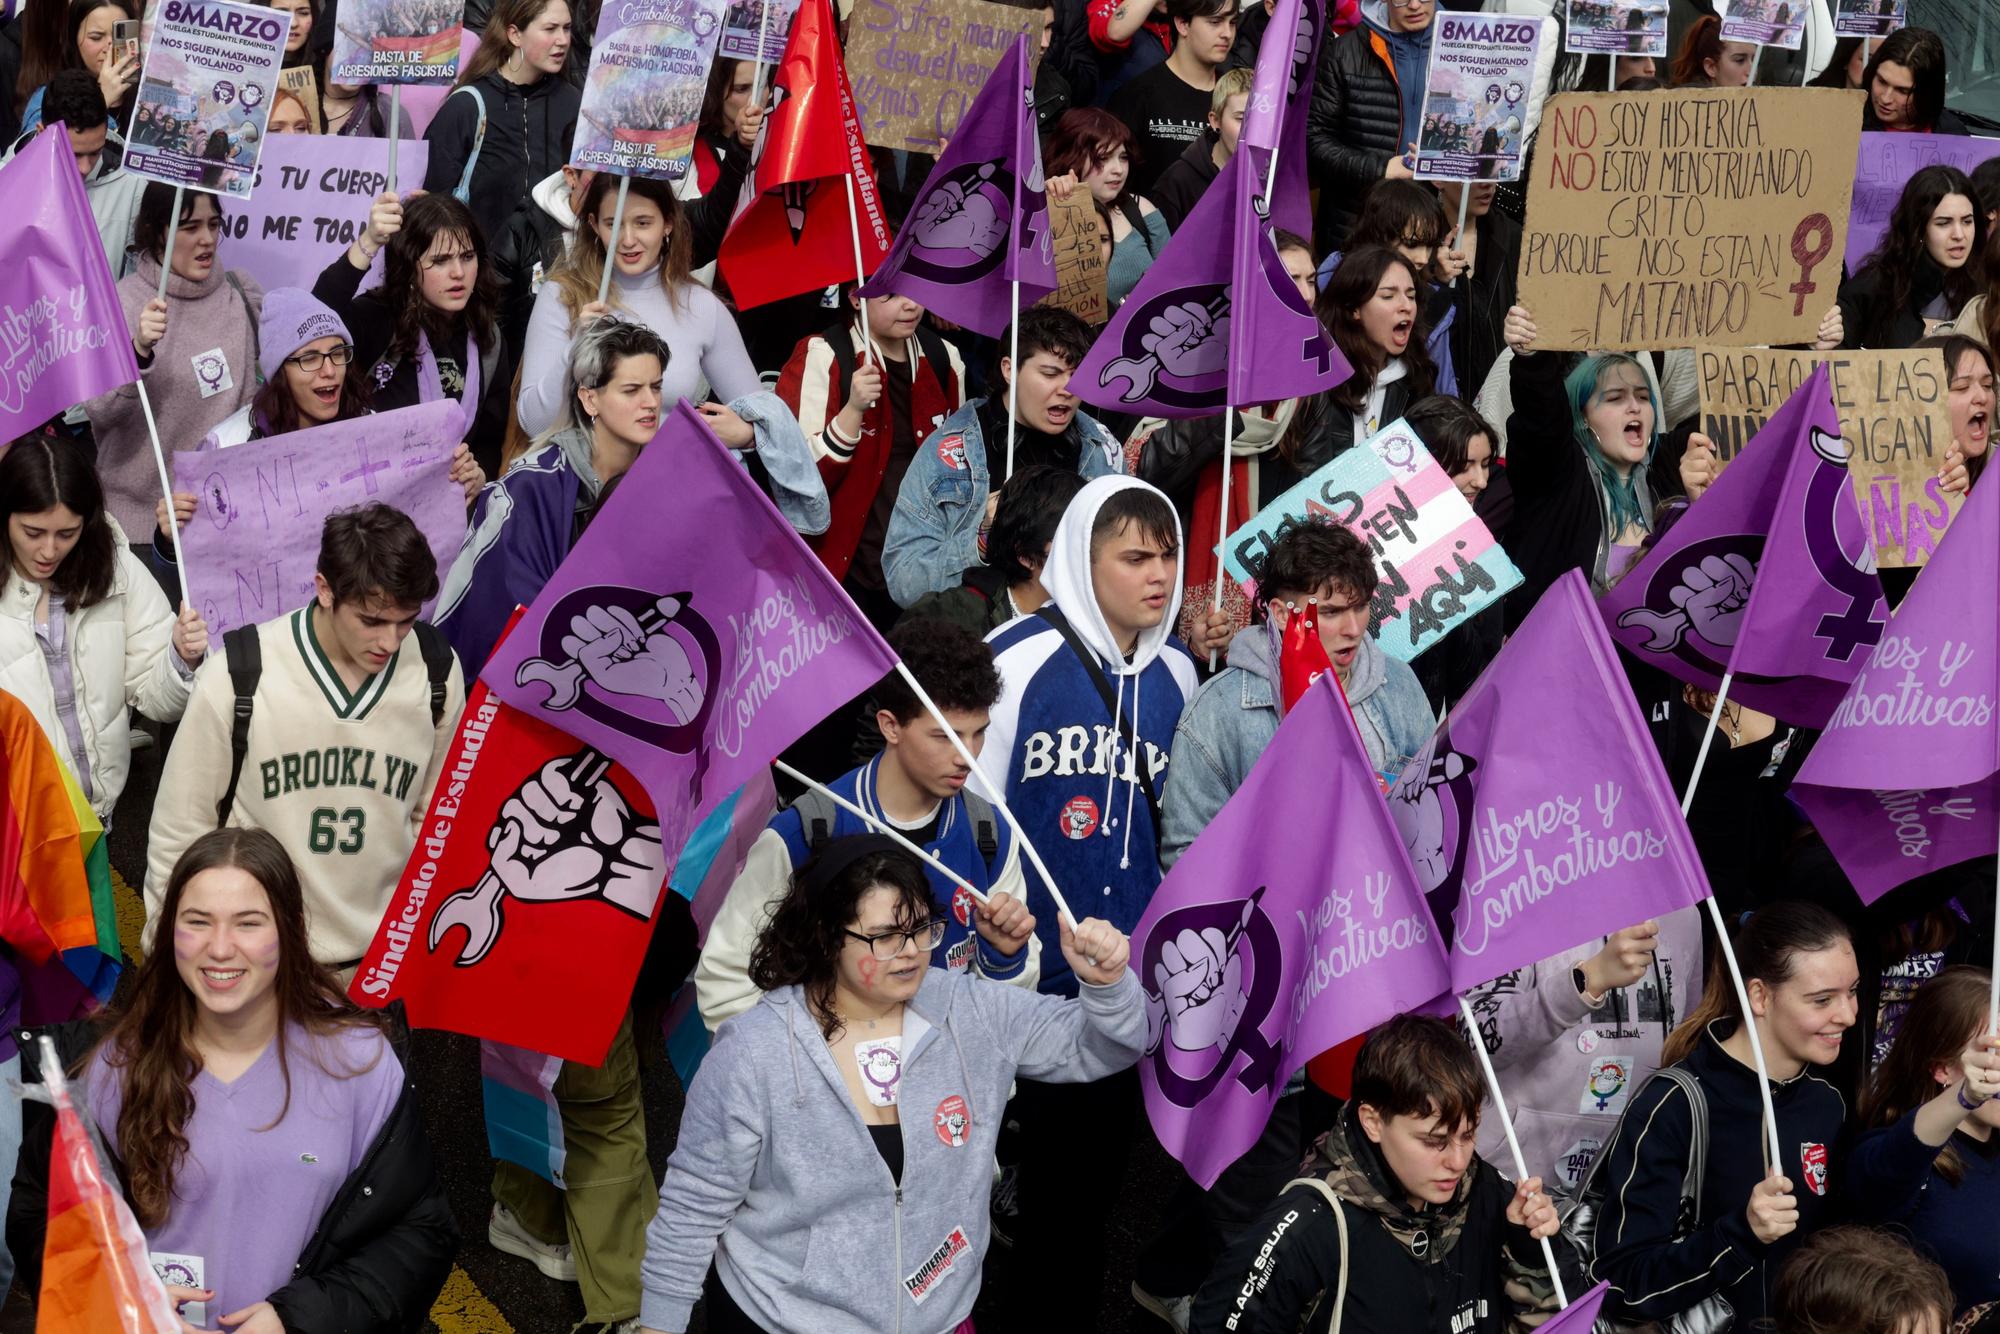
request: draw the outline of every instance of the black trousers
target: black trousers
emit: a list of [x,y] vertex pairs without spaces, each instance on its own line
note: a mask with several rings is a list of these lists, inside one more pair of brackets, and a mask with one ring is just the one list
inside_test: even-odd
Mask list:
[[1061,1323],[1072,1330],[1096,1329],[1105,1266],[1106,1228],[1118,1203],[1135,1137],[1151,1133],[1145,1120],[1136,1070],[1129,1070],[1089,1084],[1056,1084],[1020,1078],[1013,1112],[1021,1127],[1017,1226],[1012,1271],[1017,1277],[1007,1295],[1008,1327],[1015,1331],[1048,1330],[1051,1310],[1064,1313]]

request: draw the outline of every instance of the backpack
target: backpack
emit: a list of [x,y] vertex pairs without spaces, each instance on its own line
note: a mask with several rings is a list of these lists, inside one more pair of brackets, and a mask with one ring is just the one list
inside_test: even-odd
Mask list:
[[[850,397],[852,378],[858,366],[858,354],[853,346],[852,322],[830,327],[820,335],[832,352],[838,383],[840,400],[844,403]],[[950,367],[948,354],[941,338],[926,325],[920,324],[915,336],[921,358],[930,369],[946,399],[951,397],[945,377]]]
[[[216,808],[216,827],[226,825],[246,759],[255,692],[261,677],[261,645],[256,625],[243,625],[227,631],[222,639],[234,700],[231,731],[231,768],[228,782]],[[430,684],[430,703],[433,728],[442,724],[450,672],[456,657],[441,632],[427,622],[417,621],[414,627]]]
[[[798,812],[809,855],[819,850],[830,838],[839,811],[832,799],[817,789],[809,789],[792,803],[791,808]],[[996,873],[994,861],[998,853],[997,824],[993,807],[982,797],[968,789],[960,792],[968,818],[972,820],[977,844],[988,871],[988,885],[992,883]]]
[[[1710,1140],[1710,1119],[1705,1093],[1697,1077],[1678,1065],[1658,1069],[1641,1089],[1662,1078],[1682,1088],[1690,1102],[1692,1120],[1690,1152],[1681,1187],[1681,1200],[1673,1241],[1689,1235],[1700,1215],[1702,1185]],[[1575,1197],[1561,1216],[1560,1232],[1586,1261],[1594,1279],[1596,1222],[1608,1189],[1602,1177],[1610,1146],[1620,1141],[1637,1098],[1635,1092],[1605,1145],[1577,1185]],[[1727,1300],[1718,1294],[1663,1322],[1630,1322],[1601,1315],[1593,1327],[1594,1334],[1623,1334],[1627,1331],[1655,1331],[1659,1334],[1717,1334],[1734,1326],[1734,1313]]]
[[470,187],[487,128],[487,115],[483,97],[476,87],[468,84],[454,89],[451,95],[465,93],[471,95],[477,110],[477,122],[471,150],[458,181],[451,191],[452,196],[461,203],[469,203]]

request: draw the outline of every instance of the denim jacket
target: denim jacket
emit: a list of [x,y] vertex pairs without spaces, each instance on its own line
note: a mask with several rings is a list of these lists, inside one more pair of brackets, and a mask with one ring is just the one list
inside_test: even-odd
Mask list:
[[[885,538],[882,564],[888,591],[899,606],[907,608],[927,593],[959,587],[964,570],[981,565],[977,539],[989,492],[998,486],[991,478],[978,412],[986,400],[974,398],[949,416],[921,445],[904,476]],[[1123,450],[1108,430],[1080,410],[1068,430],[1074,436],[1080,432],[1079,475],[1086,479],[1124,472]]]
[[[1226,669],[1204,684],[1189,705],[1175,733],[1170,765],[1173,776],[1162,797],[1162,865],[1169,868],[1235,793],[1276,733],[1280,722],[1276,657],[1267,623],[1259,622],[1239,631],[1229,644]],[[1371,763],[1378,773],[1397,775],[1430,737],[1437,724],[1423,689],[1408,664],[1389,658],[1372,639],[1363,638],[1344,688]]]

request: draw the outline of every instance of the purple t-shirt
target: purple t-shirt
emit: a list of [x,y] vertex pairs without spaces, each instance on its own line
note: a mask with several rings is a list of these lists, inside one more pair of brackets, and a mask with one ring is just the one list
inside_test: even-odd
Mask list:
[[[176,1175],[175,1199],[164,1222],[148,1234],[149,1250],[167,1280],[215,1290],[197,1327],[214,1328],[219,1317],[262,1301],[292,1280],[294,1266],[332,1200],[391,1115],[404,1080],[401,1064],[378,1030],[350,1029],[328,1039],[315,1039],[294,1025],[287,1032],[290,1107],[275,1042],[235,1082],[226,1085],[203,1070],[194,1079],[194,1111],[186,1128],[189,1149]],[[108,1143],[117,1150],[117,1119],[123,1092],[101,1048],[86,1075],[87,1106]]]

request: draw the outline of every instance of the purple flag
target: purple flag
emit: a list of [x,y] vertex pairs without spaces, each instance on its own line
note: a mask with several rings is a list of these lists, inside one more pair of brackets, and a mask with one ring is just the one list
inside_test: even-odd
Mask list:
[[34,138],[0,172],[0,198],[13,199],[16,222],[5,227],[7,263],[0,267],[0,439],[13,439],[79,402],[140,378],[131,339],[64,126],[58,122]]
[[2000,602],[1993,593],[1993,572],[2000,553],[2000,483],[1979,486],[1945,534],[1938,551],[1891,620],[1887,632],[1837,708],[1800,772],[1793,792],[1866,903],[1898,885],[1934,870],[1995,852],[2000,805],[2000,730],[1995,727],[1995,708],[2000,699]]
[[1598,1315],[1608,1293],[1608,1283],[1600,1282],[1582,1294],[1572,1296],[1567,1307],[1537,1327],[1537,1334],[1591,1334]]
[[1822,364],[1773,416],[1708,490],[1602,600],[1601,610],[1615,640],[1641,660],[1710,692],[1732,671],[1731,699],[1799,726],[1822,727],[1881,635],[1888,618],[1870,543],[1853,497],[1827,366]]
[[919,301],[942,317],[992,337],[1001,336],[1012,318],[1011,282],[1020,282],[1019,307],[1025,310],[1055,289],[1056,279],[1026,36],[1021,37],[988,77],[935,166],[886,259],[860,293],[866,297],[900,295]]
[[1147,995],[1149,1042],[1139,1068],[1149,1116],[1162,1143],[1204,1188],[1258,1139],[1287,1080],[1311,1059],[1393,1016],[1432,1001],[1447,986],[1446,964],[1416,881],[1351,717],[1330,676],[1299,699],[1243,784],[1167,875],[1133,933],[1133,962]]
[[[1699,902],[1711,892],[1673,793],[1580,571],[1572,570],[1548,589],[1521,627],[1390,789],[1389,803],[1450,954],[1452,991],[1461,992],[1609,933]],[[1562,719],[1560,734],[1550,732],[1550,719]]]
[[1179,418],[1213,415],[1232,405],[1276,401],[1330,390],[1351,376],[1352,370],[1281,264],[1249,154],[1238,153],[1224,166],[1157,261],[1128,296],[1073,376],[1070,386],[1083,400],[1114,410]]
[[632,771],[656,803],[666,861],[675,861],[697,823],[838,704],[871,687],[898,664],[894,654],[697,413],[683,399],[480,675],[499,697],[595,748]]
[[1252,172],[1259,182],[1265,181],[1272,152],[1279,154],[1279,167],[1268,215],[1279,226],[1309,238],[1312,233],[1311,205],[1306,182],[1305,124],[1313,74],[1326,32],[1324,0],[1279,0],[1260,48],[1238,150],[1250,150]]

